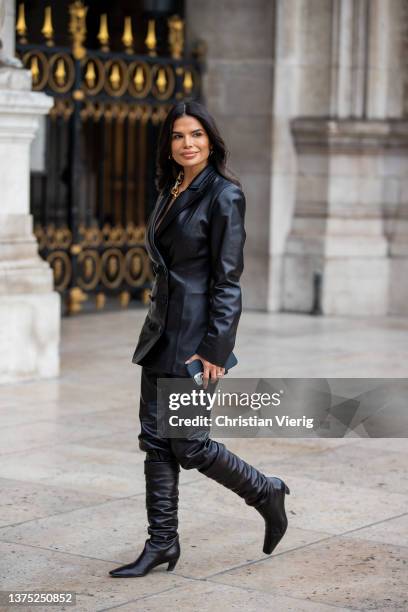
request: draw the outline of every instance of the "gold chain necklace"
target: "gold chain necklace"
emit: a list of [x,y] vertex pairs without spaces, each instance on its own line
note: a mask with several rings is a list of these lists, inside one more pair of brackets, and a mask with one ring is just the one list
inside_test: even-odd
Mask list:
[[179,194],[180,186],[182,184],[184,177],[184,172],[181,170],[178,175],[175,183],[171,190],[171,193],[175,199]]
[[157,220],[156,231],[167,214],[171,207],[174,201],[179,194],[179,188],[184,178],[184,172],[180,171],[178,175],[175,183],[173,187],[170,191],[173,197],[172,197],[167,206],[158,216]]

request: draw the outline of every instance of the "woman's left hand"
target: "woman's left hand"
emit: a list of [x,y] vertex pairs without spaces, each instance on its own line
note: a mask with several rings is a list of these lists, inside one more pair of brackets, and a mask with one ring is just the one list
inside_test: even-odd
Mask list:
[[196,359],[200,359],[203,365],[203,388],[206,389],[210,380],[212,384],[218,381],[217,380],[223,376],[225,372],[225,368],[216,365],[206,360],[198,354],[193,354],[185,363],[187,364]]

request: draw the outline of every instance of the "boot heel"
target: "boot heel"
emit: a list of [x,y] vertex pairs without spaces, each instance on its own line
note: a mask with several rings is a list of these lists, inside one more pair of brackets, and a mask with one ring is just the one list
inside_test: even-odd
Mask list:
[[290,490],[286,484],[285,485],[285,493],[289,495],[290,494]]
[[173,571],[178,561],[178,558],[169,562],[168,566],[167,571]]

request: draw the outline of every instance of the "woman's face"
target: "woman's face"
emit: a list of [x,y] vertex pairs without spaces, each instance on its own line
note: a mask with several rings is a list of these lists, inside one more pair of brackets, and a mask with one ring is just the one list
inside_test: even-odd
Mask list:
[[184,167],[191,167],[199,165],[206,166],[210,152],[210,142],[207,134],[201,123],[194,117],[186,115],[179,118],[174,121],[171,141],[171,150],[172,156],[176,162]]

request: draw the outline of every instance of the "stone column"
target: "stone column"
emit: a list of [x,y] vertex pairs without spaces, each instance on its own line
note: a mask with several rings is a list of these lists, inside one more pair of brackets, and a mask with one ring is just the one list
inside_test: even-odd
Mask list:
[[[383,315],[388,313],[389,273],[387,229],[384,219],[385,208],[395,211],[408,167],[408,127],[405,121],[310,120],[300,119],[293,122],[293,132],[296,143],[299,170],[296,199],[296,214],[288,241],[285,262],[285,280],[284,303],[287,310],[310,312],[314,301],[314,275],[320,273],[322,280],[321,305],[323,313],[338,315]],[[392,232],[392,223],[388,230]]]
[[[301,88],[306,90],[298,118],[292,122],[292,132],[297,154],[296,202],[294,218],[287,242],[283,278],[283,309],[310,312],[314,301],[315,274],[321,275],[321,307],[324,314],[361,315],[381,315],[389,312],[390,280],[390,261],[386,217],[398,204],[408,162],[405,122],[396,120],[402,113],[402,76],[398,30],[402,7],[401,0],[384,3],[379,0],[334,0],[324,4],[331,10],[331,33],[328,44],[320,51],[327,54],[330,69],[327,90],[321,89],[320,107],[306,117],[314,83],[312,78],[308,84],[301,75]],[[322,19],[311,14],[308,19]]]
[[19,60],[13,57],[15,50],[15,4],[14,0],[0,0],[0,39],[2,42],[2,51],[0,51],[6,57],[10,58],[20,64]]
[[0,383],[55,376],[59,373],[60,297],[53,289],[53,275],[49,264],[39,257],[37,243],[33,233],[33,222],[29,208],[30,146],[37,130],[40,116],[48,113],[53,101],[44,94],[31,92],[31,75],[29,71],[9,66],[4,53],[0,73],[0,183],[1,187],[0,204]]

